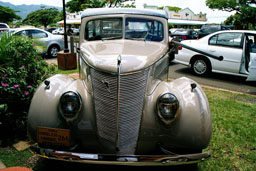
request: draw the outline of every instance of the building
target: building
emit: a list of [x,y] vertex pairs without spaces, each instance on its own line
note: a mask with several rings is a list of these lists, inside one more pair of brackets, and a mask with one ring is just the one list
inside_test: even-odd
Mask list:
[[[75,13],[67,13],[66,16],[66,24],[71,25],[80,25],[81,23],[81,16],[82,10],[81,12]],[[64,24],[64,20],[62,20],[57,23],[62,25]]]
[[[207,18],[205,13],[204,15],[201,11],[199,14],[195,14],[192,10],[188,8],[182,9],[181,10],[177,12],[169,10],[169,9],[167,6],[162,9],[165,10],[169,17],[168,23],[173,25],[176,28],[181,28],[179,27],[186,28],[199,28],[203,25],[207,23]],[[144,8],[147,9],[159,9],[159,7],[157,6],[148,5],[144,4]]]

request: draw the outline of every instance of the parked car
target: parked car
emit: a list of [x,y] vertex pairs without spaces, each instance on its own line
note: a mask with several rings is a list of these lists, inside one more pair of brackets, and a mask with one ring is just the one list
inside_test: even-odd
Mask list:
[[180,29],[176,30],[169,35],[173,38],[178,38],[178,40],[182,41],[182,40],[197,39],[197,32],[192,29]]
[[171,34],[175,32],[177,30],[182,29],[184,28],[173,28],[169,29],[169,34]]
[[46,28],[45,30],[51,33],[58,28],[54,27],[49,27],[51,28]]
[[44,47],[42,52],[43,54],[47,54],[50,57],[57,57],[57,52],[64,49],[64,41],[62,36],[58,35],[54,35],[44,30],[36,28],[19,28],[12,31],[14,35],[23,36],[21,35],[27,36],[33,39],[40,40],[38,41],[42,43],[39,45],[43,45]]
[[7,31],[9,31],[9,26],[5,23],[0,23],[0,32]]
[[201,27],[201,28],[198,32],[198,37],[196,38],[201,38],[212,33],[223,30],[229,30],[233,29],[233,26],[229,25],[218,25],[210,24],[206,24]]
[[256,31],[240,30],[231,30],[227,31],[220,31],[209,35],[202,38],[198,40],[191,40],[183,41],[182,44],[212,53],[218,56],[223,56],[224,59],[221,61],[210,58],[202,54],[189,50],[185,48],[182,48],[175,57],[175,61],[185,65],[190,66],[193,72],[198,75],[205,75],[210,72],[214,72],[234,75],[247,77],[247,81],[255,81],[256,79]]
[[202,152],[202,149],[206,148],[210,142],[212,130],[211,123],[211,114],[207,98],[200,85],[188,78],[183,77],[172,81],[168,81],[168,71],[169,67],[168,54],[169,48],[168,17],[165,12],[158,10],[120,9],[106,8],[108,9],[86,9],[82,15],[79,49],[80,78],[75,80],[65,75],[56,75],[47,79],[38,88],[32,100],[28,116],[28,132],[31,140],[38,143],[30,147],[33,151],[45,158],[86,163],[102,164],[147,166],[154,165],[159,166],[187,164],[193,164],[209,157],[209,152]]
[[79,35],[80,30],[77,28],[72,28],[73,34],[75,35]]
[[52,34],[59,34],[63,35],[64,33],[64,28],[59,28],[55,29],[53,32],[52,30]]

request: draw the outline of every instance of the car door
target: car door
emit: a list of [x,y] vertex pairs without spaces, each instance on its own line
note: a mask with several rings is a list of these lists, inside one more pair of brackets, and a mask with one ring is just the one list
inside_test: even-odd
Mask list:
[[29,37],[31,37],[34,41],[35,39],[35,43],[43,49],[40,49],[44,52],[48,51],[47,50],[48,42],[49,41],[48,38],[48,34],[40,30],[36,30],[32,29],[27,31],[29,32],[27,33]]
[[248,74],[247,81],[256,81],[256,34],[248,33],[250,34],[246,34],[245,40],[244,57],[245,55],[244,62],[244,67],[240,67],[245,69]]
[[208,49],[209,53],[215,54],[215,55],[224,57],[223,61],[221,61],[210,59],[212,63],[212,69],[216,71],[223,72],[235,73],[239,73],[240,69],[242,56],[243,48],[242,49],[243,43],[242,39],[243,37],[243,33],[235,32],[225,32],[223,33],[218,33],[209,38],[208,45]]

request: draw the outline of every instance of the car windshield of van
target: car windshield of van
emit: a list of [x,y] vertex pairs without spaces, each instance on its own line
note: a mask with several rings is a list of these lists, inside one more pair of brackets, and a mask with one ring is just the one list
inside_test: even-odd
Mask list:
[[105,19],[97,19],[88,21],[85,28],[85,39],[89,41],[98,40],[120,39],[122,38],[122,19],[120,18],[107,18]]
[[131,18],[127,18],[125,24],[125,38],[128,39],[132,39],[148,41],[155,41],[159,42],[163,40],[164,36],[163,29],[163,25],[161,22],[154,20],[147,19]]

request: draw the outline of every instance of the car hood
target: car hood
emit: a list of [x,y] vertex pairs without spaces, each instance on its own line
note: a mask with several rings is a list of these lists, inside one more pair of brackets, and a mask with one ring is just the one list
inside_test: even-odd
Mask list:
[[160,58],[167,52],[168,48],[165,44],[157,42],[142,41],[130,40],[106,40],[104,41],[97,41],[82,43],[80,47],[82,55],[88,63],[90,65],[96,68],[107,71],[112,72],[117,72],[117,61],[120,55],[121,61],[121,73],[123,73],[140,70],[149,66]]

